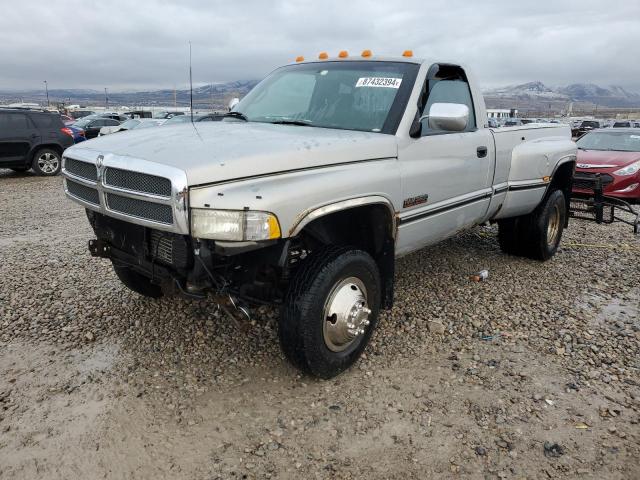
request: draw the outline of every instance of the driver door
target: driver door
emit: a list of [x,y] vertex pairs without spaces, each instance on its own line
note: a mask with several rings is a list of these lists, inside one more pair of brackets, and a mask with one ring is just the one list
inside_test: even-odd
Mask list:
[[495,153],[493,139],[488,129],[479,128],[469,86],[463,71],[458,66],[459,72],[443,71],[427,81],[426,91],[428,95],[423,107],[419,112],[420,117],[427,114],[433,103],[453,103],[466,105],[469,109],[469,118],[466,129],[459,132],[451,132],[429,128],[428,119],[422,120],[420,138],[411,138],[408,143],[399,153],[402,176],[403,205],[401,210],[397,249],[399,254],[406,253],[437,242],[477,223],[486,213],[491,197],[491,188]]

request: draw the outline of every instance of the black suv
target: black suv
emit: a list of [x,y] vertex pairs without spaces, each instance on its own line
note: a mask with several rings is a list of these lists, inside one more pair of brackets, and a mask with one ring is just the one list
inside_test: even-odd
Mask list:
[[73,132],[64,125],[59,114],[45,111],[35,110],[0,108],[0,168],[9,168],[19,172],[23,172],[32,168],[37,174],[49,176],[56,175],[60,172],[62,152],[68,147],[74,144]]

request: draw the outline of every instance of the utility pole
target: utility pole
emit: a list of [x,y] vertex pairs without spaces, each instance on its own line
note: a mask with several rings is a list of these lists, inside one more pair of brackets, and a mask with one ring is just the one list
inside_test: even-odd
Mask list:
[[189,41],[189,69],[190,91],[190,111],[191,121],[193,124],[193,94],[192,73],[192,66],[191,41]]
[[46,93],[47,103],[47,107],[49,107],[50,106],[48,90],[48,84],[47,80],[44,80],[45,87]]
[[107,89],[106,87],[104,88],[105,94],[105,109],[108,109],[108,102]]

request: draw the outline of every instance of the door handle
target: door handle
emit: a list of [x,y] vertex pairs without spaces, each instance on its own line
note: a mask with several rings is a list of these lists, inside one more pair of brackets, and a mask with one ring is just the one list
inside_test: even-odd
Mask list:
[[477,147],[477,157],[479,158],[483,158],[487,156],[488,150],[486,146],[481,146]]

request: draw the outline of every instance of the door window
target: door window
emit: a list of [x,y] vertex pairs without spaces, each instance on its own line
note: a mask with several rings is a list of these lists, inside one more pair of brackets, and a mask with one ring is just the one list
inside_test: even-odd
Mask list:
[[[476,123],[474,107],[468,82],[463,78],[460,73],[452,78],[436,78],[428,80],[430,90],[427,99],[422,115],[428,114],[430,107],[435,103],[453,103],[466,105],[469,109],[469,118],[467,127],[465,131],[474,131],[476,128]],[[446,133],[441,130],[429,128],[428,119],[423,119],[422,124],[421,136]]]
[[60,125],[60,121],[58,116],[51,114],[36,114],[31,116],[31,119],[39,129],[53,129],[59,126],[61,127],[64,125]]
[[31,126],[26,115],[22,113],[16,113],[11,112],[4,114],[0,114],[0,128],[3,130],[27,130],[31,128]]

